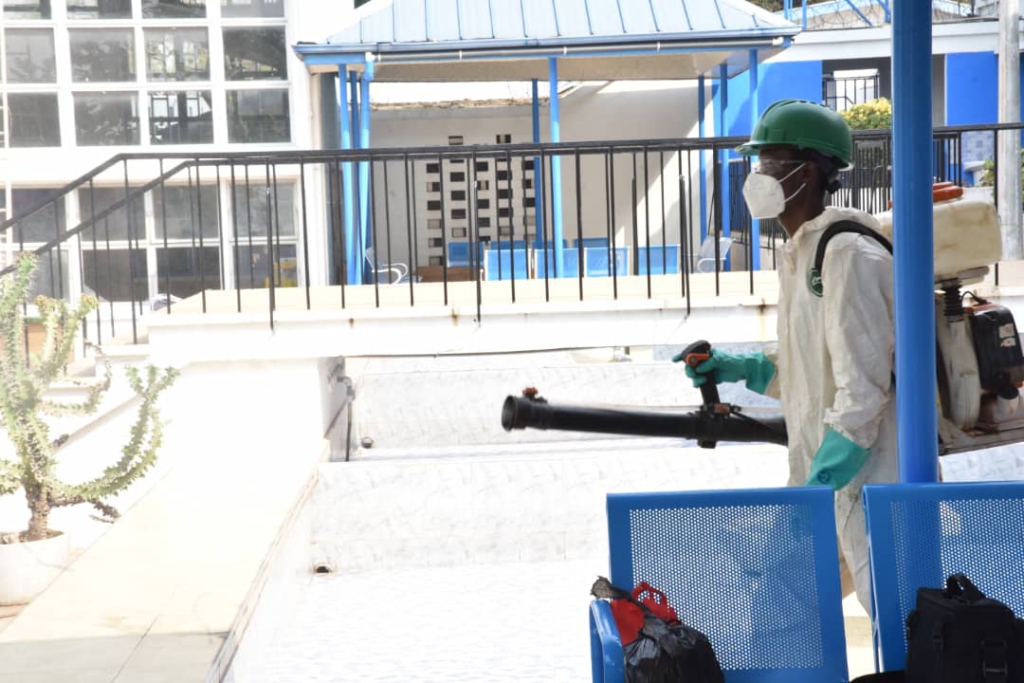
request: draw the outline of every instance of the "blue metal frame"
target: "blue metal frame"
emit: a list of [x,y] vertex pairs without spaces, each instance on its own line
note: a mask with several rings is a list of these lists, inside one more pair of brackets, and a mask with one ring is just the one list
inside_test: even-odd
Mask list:
[[[554,265],[555,277],[560,277],[562,273],[563,255],[563,231],[561,173],[561,156],[552,154],[551,164],[552,174],[551,180],[553,236],[555,252],[555,261]],[[549,58],[549,85],[550,89],[549,102],[550,132],[550,142],[555,143],[560,142],[560,111],[558,87],[558,79],[557,58]]]
[[[699,184],[700,206],[700,238],[702,242],[707,237],[707,197],[706,164],[705,153],[702,149],[699,153]],[[706,136],[705,127],[706,94],[705,89],[705,78],[702,73],[698,78],[698,137],[702,139]]]
[[[362,280],[362,258],[358,255],[356,247],[356,238],[353,208],[352,174],[353,170],[351,162],[343,162],[342,167],[343,220],[344,228],[346,271],[346,284],[359,284]],[[340,137],[342,150],[351,150],[353,146],[348,93],[348,81],[347,67],[339,64],[338,68]]]
[[[360,212],[360,225],[362,240],[362,247],[359,255],[361,260],[366,249],[372,247],[371,214],[369,183],[370,179],[370,163],[366,161],[359,162]],[[362,75],[360,79],[360,116],[359,120],[360,148],[367,150],[370,146],[370,87],[374,74],[374,61],[367,61]],[[364,274],[364,282],[368,281]]]
[[914,258],[915,254],[933,254],[932,146],[932,31],[930,2],[898,2],[894,6],[893,39],[893,140],[894,154],[893,215],[894,231],[896,366],[898,444],[900,479],[909,483],[938,481],[938,470],[935,368],[934,267],[933,258]]
[[[759,67],[757,50],[751,49],[749,53],[749,99],[751,118],[751,131],[752,133],[759,117],[759,100],[758,96],[759,78]],[[752,270],[760,270],[760,247],[761,243],[760,232],[760,224],[758,219],[752,217],[751,222],[750,245],[751,261],[748,267]]]

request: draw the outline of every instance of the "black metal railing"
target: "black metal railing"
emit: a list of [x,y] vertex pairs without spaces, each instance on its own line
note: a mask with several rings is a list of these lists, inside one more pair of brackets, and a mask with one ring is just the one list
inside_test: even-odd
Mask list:
[[[62,187],[49,192],[15,189],[11,217],[0,225],[15,250],[39,254],[36,293],[62,298],[88,293],[99,297],[102,306],[91,316],[85,338],[98,344],[117,336],[138,343],[146,316],[182,311],[267,311],[270,326],[281,308],[313,309],[315,289],[333,287],[336,307],[475,303],[478,322],[487,304],[586,297],[591,283],[603,281],[614,298],[627,295],[621,284],[630,278],[629,296],[681,297],[688,307],[694,297],[728,292],[757,294],[752,262],[771,270],[786,235],[774,221],[760,221],[757,240],[740,191],[750,163],[731,152],[742,138],[717,138],[524,145],[458,146],[350,151],[295,151],[207,154],[122,154]],[[872,212],[885,211],[892,196],[892,144],[888,130],[855,133],[856,168],[843,174],[843,187],[832,202]],[[982,161],[1002,130],[1019,135],[1024,125],[937,129],[934,138],[935,180],[963,181],[965,162]],[[555,221],[555,170],[561,165],[561,221]],[[705,168],[702,202],[701,157]]]

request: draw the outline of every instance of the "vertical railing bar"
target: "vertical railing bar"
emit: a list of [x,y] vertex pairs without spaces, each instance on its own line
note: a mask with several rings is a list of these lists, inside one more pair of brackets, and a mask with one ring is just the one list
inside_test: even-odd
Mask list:
[[[574,162],[576,181],[576,193],[577,235],[577,254],[579,263],[582,264],[584,260],[584,241],[582,215],[582,189],[581,166],[581,159],[579,150],[577,149],[574,154]],[[577,275],[580,301],[584,301],[584,289],[582,267],[579,265]],[[609,253],[609,262],[610,264],[615,260]]]
[[303,256],[303,267],[305,278],[305,294],[307,310],[311,310],[311,282],[309,266],[309,246],[308,233],[306,180],[305,169],[306,163],[300,160],[300,208],[302,228]]
[[271,181],[270,161],[264,161],[264,188],[266,215],[267,249],[268,269],[268,289],[269,319],[271,331],[275,331],[276,286],[274,268],[274,235]]
[[[617,253],[617,230],[615,226],[616,216],[616,207],[615,198],[616,194],[615,177],[615,158],[610,147],[608,153],[609,171],[609,188],[611,219],[610,229],[611,237],[611,242],[613,253]],[[613,281],[613,299],[618,300],[618,285],[617,258],[613,262],[615,266],[612,271]]]
[[444,157],[439,152],[438,156],[440,219],[441,236],[442,256],[441,261],[442,265],[443,299],[444,305],[447,306],[449,302],[448,289],[448,277],[449,257],[447,249],[447,226],[445,202],[445,174]]
[[[508,193],[507,202],[509,226],[511,277],[511,299],[514,304],[516,300],[516,288],[515,225],[513,202],[512,159],[510,153],[506,147],[505,154],[506,180]],[[524,200],[524,218],[526,213],[525,206],[526,193],[525,188],[525,172],[519,183]],[[524,245],[527,245],[525,219],[524,221]],[[498,222],[499,241],[500,243],[500,229],[501,223],[499,214]],[[524,258],[528,258],[528,249],[524,249]],[[497,171],[495,175],[496,189],[497,191]],[[500,202],[496,202],[496,208],[500,206]],[[494,159],[495,167],[497,166],[497,159]],[[527,262],[527,271],[529,270]]]
[[[94,179],[89,179],[89,185],[90,207],[91,225],[90,230],[92,234],[92,252],[93,280],[97,290],[95,293],[98,301],[100,295],[99,288],[99,254],[97,242],[97,235],[98,231],[95,216],[96,212],[95,203],[95,186]],[[96,309],[96,320],[97,344],[102,346],[102,335],[101,306],[97,304]]]
[[203,230],[202,211],[202,204],[203,198],[201,180],[201,169],[198,157],[195,160],[196,170],[196,218],[198,227],[199,243],[199,249],[197,253],[197,265],[199,270],[201,299],[202,303],[202,311],[205,315],[207,311],[207,300],[205,286],[205,279],[204,256],[205,250]]
[[413,233],[415,224],[413,200],[414,190],[410,180],[410,159],[407,151],[403,155],[403,167],[406,192],[406,220],[409,274],[408,272],[410,305],[415,306],[414,291],[415,272],[418,268],[413,245],[414,241]]
[[379,262],[379,249],[377,225],[375,167],[374,161],[371,157],[368,161],[369,205],[365,208],[369,215],[374,258],[371,264],[371,270],[373,274],[373,279],[376,307],[380,308],[379,277],[377,270],[377,265]]
[[230,167],[231,171],[231,200],[232,222],[232,230],[233,238],[232,242],[233,260],[233,269],[235,281],[237,313],[242,311],[241,278],[239,266],[239,244],[238,221],[238,206],[236,166],[233,160]]
[[[469,232],[476,237],[477,248],[473,250],[475,256],[479,259],[482,255],[482,244],[479,233],[477,200],[478,196],[478,185],[476,175],[476,168],[477,158],[475,148],[471,155],[471,167],[466,174],[467,190],[471,188],[471,193],[467,191],[467,198],[472,200],[469,216]],[[478,326],[482,324],[482,317],[481,313],[482,305],[482,264],[478,261],[474,270],[476,282],[476,322]],[[500,250],[498,251],[498,259],[500,264]],[[498,240],[500,249],[500,234]]]
[[[132,238],[135,233],[135,227],[133,223],[132,216],[128,202],[128,197],[130,193],[128,166],[128,162],[126,158],[123,162],[124,174],[125,202],[126,201],[124,209],[126,213],[128,230],[130,290],[131,299],[132,333],[133,343],[138,343],[137,322],[135,307],[136,300],[135,287],[135,280],[136,276],[135,267],[135,255],[132,248]],[[136,249],[138,249],[138,241],[136,236]]]

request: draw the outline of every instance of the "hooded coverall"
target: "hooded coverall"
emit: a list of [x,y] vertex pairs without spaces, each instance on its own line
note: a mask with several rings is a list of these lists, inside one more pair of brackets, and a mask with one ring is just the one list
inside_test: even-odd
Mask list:
[[820,235],[830,225],[841,220],[852,220],[877,230],[880,226],[871,215],[851,209],[827,208],[819,217],[805,223],[781,251],[778,315],[778,346],[765,352],[777,369],[765,393],[781,400],[788,431],[790,485],[804,485],[812,463],[828,427],[871,452],[855,479],[835,493],[836,524],[842,553],[855,582],[859,601],[870,612],[870,588],[865,517],[861,497],[864,483],[890,483],[898,480],[895,390],[893,376],[895,337],[894,332],[893,261],[887,250],[871,238],[846,232],[830,239],[823,262],[821,295],[815,293],[810,276]]

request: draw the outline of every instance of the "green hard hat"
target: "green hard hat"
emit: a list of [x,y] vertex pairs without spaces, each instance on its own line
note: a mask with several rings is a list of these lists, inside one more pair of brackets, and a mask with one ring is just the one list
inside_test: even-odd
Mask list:
[[842,162],[839,170],[847,170],[853,167],[853,146],[849,126],[838,113],[822,105],[810,101],[789,99],[777,101],[767,108],[755,126],[750,140],[735,150],[745,156],[756,155],[762,147],[782,145],[794,146],[798,148],[815,150],[827,156],[836,158]]

